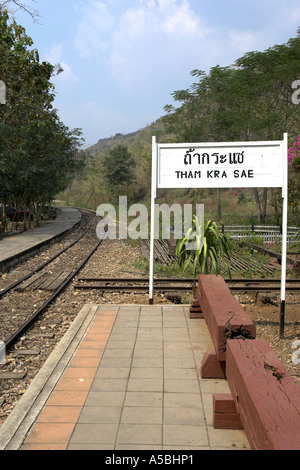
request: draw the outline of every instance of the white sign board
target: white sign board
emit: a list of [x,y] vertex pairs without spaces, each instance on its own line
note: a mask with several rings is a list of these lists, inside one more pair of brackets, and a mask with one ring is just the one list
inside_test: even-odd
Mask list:
[[154,136],[152,143],[152,180],[150,258],[149,303],[153,304],[154,290],[154,234],[155,230],[154,215],[154,208],[157,189],[164,188],[274,188],[282,188],[283,207],[282,222],[281,303],[280,332],[282,337],[283,331],[285,303],[286,255],[288,193],[287,189],[288,173],[288,140],[286,132],[282,141],[243,142],[158,144]]
[[277,142],[238,143],[198,144],[157,144],[157,188],[225,188],[248,187],[283,187],[283,141]]

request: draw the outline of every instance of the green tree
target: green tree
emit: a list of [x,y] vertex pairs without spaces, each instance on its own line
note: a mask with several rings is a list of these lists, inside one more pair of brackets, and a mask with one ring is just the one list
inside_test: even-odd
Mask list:
[[[197,82],[193,83],[189,89],[173,92],[173,98],[181,104],[178,108],[171,106],[164,107],[167,114],[164,119],[168,126],[169,131],[176,133],[177,139],[188,142],[219,141],[281,140],[284,132],[288,132],[291,138],[295,138],[299,134],[300,120],[300,108],[292,102],[292,84],[300,75],[300,28],[296,37],[289,40],[286,44],[274,46],[263,52],[249,52],[239,59],[230,67],[214,66],[207,75],[200,70],[192,70],[191,75],[198,78]],[[262,198],[256,188],[254,192],[260,223],[264,223],[266,214],[266,205],[268,193],[265,188],[262,192]]]
[[135,161],[132,155],[129,151],[126,145],[120,144],[107,152],[103,160],[102,165],[103,176],[104,178],[109,192],[113,198],[121,194],[122,191],[128,191],[130,187],[136,180],[134,169],[136,165]]
[[57,192],[65,188],[69,183],[71,178],[81,169],[84,164],[85,156],[79,151],[82,141],[78,130],[71,131],[60,121],[56,111],[52,105],[54,98],[54,87],[50,80],[56,67],[47,62],[40,62],[38,51],[31,48],[33,44],[31,38],[26,35],[25,29],[14,21],[10,21],[8,14],[0,9],[0,78],[6,83],[6,104],[0,106],[0,197],[3,204],[12,203],[22,206],[28,206],[34,202],[43,202],[51,200]]

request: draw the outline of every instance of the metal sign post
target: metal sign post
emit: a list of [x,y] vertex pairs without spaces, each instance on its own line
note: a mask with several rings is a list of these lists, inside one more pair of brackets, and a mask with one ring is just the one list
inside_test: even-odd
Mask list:
[[150,238],[150,257],[149,264],[150,268],[149,281],[149,304],[153,304],[154,300],[154,244],[155,222],[155,204],[157,184],[157,152],[156,137],[152,137],[152,173],[151,196],[151,226],[150,231],[151,229]]
[[282,196],[282,246],[281,269],[281,296],[280,319],[280,338],[284,338],[285,311],[286,279],[286,274],[287,242],[287,230],[288,208],[288,137],[286,132],[284,138],[282,151],[283,167],[283,173]]
[[152,175],[151,210],[149,303],[153,304],[154,295],[153,291],[154,279],[154,245],[155,223],[155,206],[156,190],[162,188],[235,188],[239,187],[248,188],[282,188],[283,207],[282,220],[282,248],[280,333],[283,337],[284,325],[285,303],[286,267],[287,222],[288,194],[287,186],[288,178],[288,162],[287,158],[288,144],[288,137],[285,132],[283,141],[236,142],[212,143],[200,143],[158,144],[154,136],[152,140]]

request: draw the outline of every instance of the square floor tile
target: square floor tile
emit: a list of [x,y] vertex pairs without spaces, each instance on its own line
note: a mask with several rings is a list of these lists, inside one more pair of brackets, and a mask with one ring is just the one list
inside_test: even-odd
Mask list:
[[139,378],[158,379],[163,379],[163,369],[162,367],[158,368],[154,368],[150,367],[146,368],[142,367],[133,367],[130,374],[130,378],[141,379]]
[[162,429],[161,425],[149,424],[126,424],[122,423],[120,426],[117,439],[117,444],[135,444],[139,445],[143,444],[148,445],[157,445],[162,444]]
[[71,439],[69,444],[95,444],[99,443],[106,444],[115,442],[118,429],[118,424],[109,424],[105,423],[101,424],[85,424],[77,424],[75,428]]
[[163,401],[163,394],[159,392],[137,392],[133,391],[131,392],[127,392],[126,395],[124,406],[145,406],[162,407]]
[[200,394],[199,384],[198,380],[193,380],[181,379],[181,380],[177,378],[178,379],[165,379],[164,384],[164,388],[165,392],[174,392],[179,393],[183,392],[194,393],[198,393]]
[[163,445],[177,445],[182,447],[187,445],[190,446],[196,446],[201,447],[209,445],[207,433],[205,426],[174,425],[163,425]]
[[155,391],[162,392],[163,390],[163,380],[161,379],[147,378],[130,378],[128,384],[128,391]]
[[162,409],[159,407],[151,407],[131,406],[129,407],[124,407],[121,420],[122,423],[133,424],[162,424]]
[[125,392],[116,392],[94,391],[90,391],[87,397],[85,404],[85,406],[122,406],[124,401],[125,396]]
[[96,424],[96,423],[100,424],[101,423],[114,424],[119,423],[122,411],[122,406],[117,407],[109,406],[85,406],[82,411],[78,420],[78,423],[85,424],[91,423]]
[[109,367],[105,367],[103,368],[99,368],[97,372],[96,373],[95,378],[99,378],[97,379],[104,378],[128,378],[130,373],[130,368],[128,367],[115,367],[111,368]]
[[82,408],[81,406],[46,406],[40,415],[37,422],[40,423],[76,423],[80,415]]
[[101,361],[101,368],[107,368],[105,367],[114,368],[119,368],[130,367],[131,365],[131,361],[132,361],[131,357],[103,357]]
[[164,424],[171,425],[186,425],[201,426],[205,425],[205,422],[203,410],[200,408],[190,408],[184,407],[168,408],[164,407],[164,415],[163,420]]
[[191,408],[202,408],[203,406],[202,407],[201,395],[197,393],[170,393],[166,392],[164,395],[164,406],[167,407]]
[[112,392],[117,391],[119,392],[126,391],[127,387],[128,380],[123,378],[124,379],[116,378],[96,378],[93,382],[91,387],[90,390],[94,392],[105,391]]

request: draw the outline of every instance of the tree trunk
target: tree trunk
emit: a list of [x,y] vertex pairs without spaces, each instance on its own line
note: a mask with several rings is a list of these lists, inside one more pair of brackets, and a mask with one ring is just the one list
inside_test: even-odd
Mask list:
[[262,199],[261,201],[259,195],[257,188],[254,188],[254,196],[258,212],[259,219],[259,223],[262,225],[266,224],[265,223],[266,216],[267,200],[267,192],[268,192],[267,188],[263,188],[263,192]]

